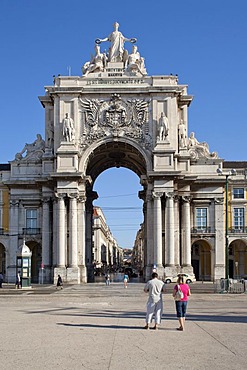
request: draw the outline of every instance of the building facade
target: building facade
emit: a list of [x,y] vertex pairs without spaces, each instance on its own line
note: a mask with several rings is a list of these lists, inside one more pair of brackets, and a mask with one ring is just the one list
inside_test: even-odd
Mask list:
[[[239,163],[236,176],[229,178],[229,195],[225,197],[225,176],[218,176],[217,169],[228,170],[227,164],[214,152],[210,152],[208,144],[197,140],[193,131],[189,135],[188,108],[194,98],[187,93],[187,86],[179,84],[177,75],[148,76],[145,66],[145,61],[137,49],[135,38],[126,39],[118,29],[117,22],[112,33],[107,39],[95,39],[95,56],[82,67],[82,76],[55,76],[52,86],[45,86],[45,95],[38,97],[45,110],[45,139],[38,134],[33,144],[26,144],[8,165],[2,165],[1,190],[1,224],[0,247],[3,269],[10,279],[14,279],[16,272],[16,255],[24,240],[32,252],[32,276],[38,279],[41,272],[45,282],[54,281],[59,273],[65,281],[77,284],[92,280],[96,252],[94,248],[93,232],[93,202],[98,196],[94,190],[95,179],[105,170],[112,167],[125,167],[135,172],[139,177],[143,189],[138,195],[143,201],[143,255],[144,277],[148,279],[155,264],[160,276],[175,274],[181,271],[195,274],[198,279],[214,280],[225,276],[226,249],[225,244],[226,239],[225,208],[227,202],[232,231],[229,235],[229,256],[232,272],[238,275],[247,273],[246,256],[247,237],[246,228],[246,163]],[[106,40],[111,44],[107,53],[101,53],[100,44]],[[132,51],[125,49],[129,40],[132,45]]]
[[123,259],[123,249],[119,247],[118,243],[112,234],[107,224],[106,219],[102,210],[100,207],[93,207],[93,243],[92,247],[93,259],[93,263],[95,267],[95,272],[100,274],[108,271],[113,272],[117,270],[122,265]]

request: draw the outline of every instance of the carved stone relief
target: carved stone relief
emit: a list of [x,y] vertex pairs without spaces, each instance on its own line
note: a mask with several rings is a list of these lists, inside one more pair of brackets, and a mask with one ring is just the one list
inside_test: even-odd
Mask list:
[[113,94],[109,100],[89,99],[80,99],[81,109],[83,116],[83,132],[80,139],[80,145],[82,150],[83,150],[94,141],[95,141],[104,137],[121,137],[125,136],[134,139],[138,142],[144,144],[145,148],[151,146],[151,138],[145,131],[145,125],[148,120],[148,110],[149,102],[143,99],[121,99],[120,94]]

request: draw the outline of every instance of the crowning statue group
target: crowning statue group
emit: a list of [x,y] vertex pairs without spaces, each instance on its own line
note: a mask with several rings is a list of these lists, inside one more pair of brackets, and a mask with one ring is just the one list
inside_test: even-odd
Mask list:
[[[151,323],[154,317],[155,324],[153,329],[157,330],[159,325],[161,324],[161,320],[163,311],[163,306],[162,295],[165,291],[165,286],[164,282],[158,279],[158,275],[155,271],[152,274],[152,279],[147,282],[144,288],[144,290],[149,296],[147,303],[146,324],[144,328],[149,329]],[[175,305],[176,309],[177,317],[179,321],[179,326],[176,330],[184,331],[185,325],[185,320],[187,308],[188,297],[191,293],[189,285],[184,282],[184,277],[180,276],[174,288],[173,292],[173,296],[175,300]]]

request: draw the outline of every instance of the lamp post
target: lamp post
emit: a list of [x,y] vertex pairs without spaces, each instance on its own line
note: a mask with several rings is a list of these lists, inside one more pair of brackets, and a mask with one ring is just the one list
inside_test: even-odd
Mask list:
[[220,168],[218,168],[217,171],[218,175],[223,176],[225,176],[225,189],[226,205],[225,224],[225,271],[226,287],[225,285],[226,291],[228,291],[229,285],[229,245],[228,226],[228,192],[229,176],[233,176],[236,175],[236,170],[234,169],[225,172]]

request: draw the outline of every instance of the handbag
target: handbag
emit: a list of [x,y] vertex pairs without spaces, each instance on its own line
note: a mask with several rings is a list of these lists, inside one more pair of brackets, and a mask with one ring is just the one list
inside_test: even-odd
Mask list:
[[179,284],[177,284],[177,290],[175,294],[174,299],[175,301],[179,301],[184,298],[184,295],[181,289]]

